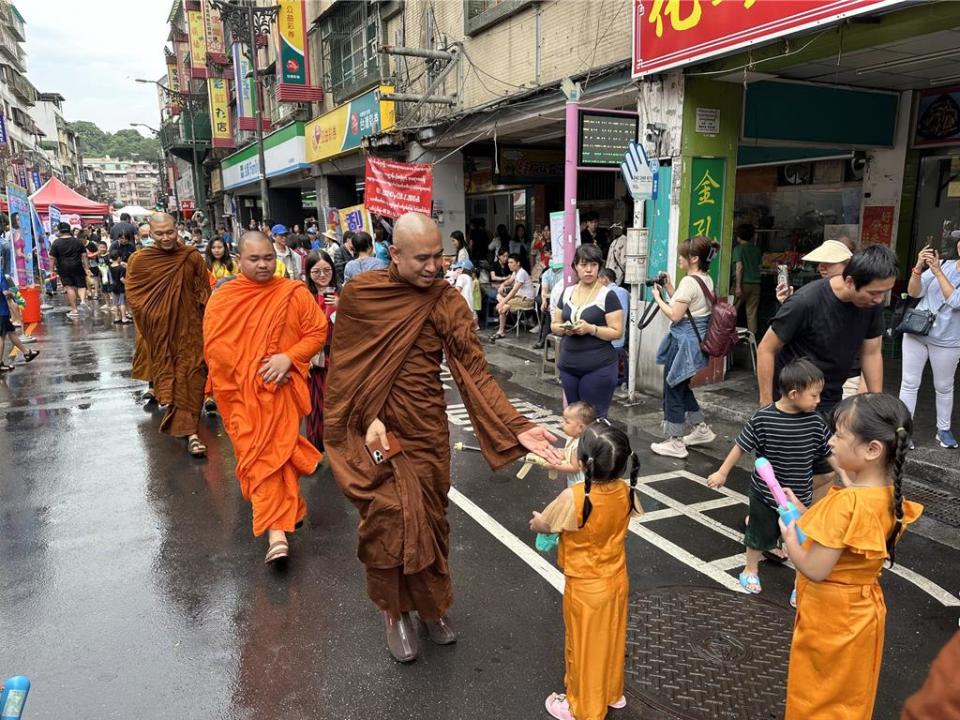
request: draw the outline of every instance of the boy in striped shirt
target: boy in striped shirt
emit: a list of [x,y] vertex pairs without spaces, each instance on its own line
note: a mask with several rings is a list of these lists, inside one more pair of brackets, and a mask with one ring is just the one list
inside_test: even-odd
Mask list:
[[[722,466],[706,480],[712,488],[723,487],[730,472],[745,452],[768,459],[781,486],[790,489],[801,503],[808,505],[812,502],[814,461],[820,458],[825,458],[846,484],[846,478],[832,457],[827,443],[831,434],[826,421],[816,410],[824,384],[824,375],[818,367],[808,360],[801,358],[793,361],[783,368],[780,377],[781,399],[758,410],[745,425]],[[738,578],[741,585],[749,594],[762,592],[757,570],[763,552],[775,549],[780,539],[777,505],[764,481],[754,471],[749,488],[749,511],[744,539],[746,550],[745,568]],[[791,593],[791,605],[795,602]]]

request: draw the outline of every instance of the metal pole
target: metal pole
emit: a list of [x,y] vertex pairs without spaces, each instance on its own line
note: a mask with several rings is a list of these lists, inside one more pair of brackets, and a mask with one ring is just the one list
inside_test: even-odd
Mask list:
[[[177,172],[175,160],[174,159],[173,164],[174,169],[172,187],[176,208],[175,213],[178,220],[182,220],[182,210],[180,203],[177,185]],[[165,169],[166,167],[166,159],[165,161]],[[169,170],[167,174],[169,178]]]
[[262,215],[262,222],[271,222],[265,164],[263,126],[263,109],[260,102],[262,95],[257,67],[256,34],[254,20],[254,10],[252,6],[247,6],[247,13],[249,40],[249,45],[251,56],[251,65],[254,75],[253,90],[254,98],[253,98],[257,116],[257,140],[259,171],[259,187],[261,199]]
[[648,253],[648,230],[639,226],[643,224],[643,200],[636,200],[634,207],[634,227],[627,230],[628,264],[631,264],[631,256],[635,250],[637,272],[632,277],[630,292],[628,367],[628,397],[631,402],[635,400],[639,378],[639,352],[641,345],[642,330],[638,325],[642,312],[646,309],[646,304],[641,304],[641,294],[645,288],[644,281],[647,275]]
[[568,98],[565,107],[565,152],[564,175],[564,253],[563,257],[565,285],[569,286],[577,281],[572,267],[575,251],[575,246],[578,228],[574,227],[576,223],[577,189],[577,164],[579,125],[579,106],[577,95],[572,99]]

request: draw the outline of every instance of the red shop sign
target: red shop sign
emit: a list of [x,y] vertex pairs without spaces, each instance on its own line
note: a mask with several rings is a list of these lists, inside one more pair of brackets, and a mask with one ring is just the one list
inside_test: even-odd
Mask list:
[[904,0],[633,0],[633,78],[701,61],[745,47],[848,17],[904,2]]
[[364,204],[367,211],[390,218],[396,218],[408,212],[419,212],[427,215],[431,214],[432,196],[432,166],[428,164],[421,164],[398,162],[368,156],[366,162],[364,196]]

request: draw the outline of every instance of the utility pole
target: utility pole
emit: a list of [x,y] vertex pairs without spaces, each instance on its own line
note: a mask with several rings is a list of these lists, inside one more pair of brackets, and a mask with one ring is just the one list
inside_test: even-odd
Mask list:
[[248,3],[237,0],[212,0],[212,4],[220,13],[222,19],[229,29],[234,43],[244,42],[248,45],[253,76],[253,100],[256,111],[257,124],[256,129],[259,172],[259,189],[264,222],[270,220],[270,212],[265,162],[263,115],[265,107],[262,103],[263,91],[260,77],[257,68],[257,55],[258,39],[263,38],[261,44],[266,44],[266,38],[270,33],[271,27],[279,11],[278,5],[260,7],[252,0]]

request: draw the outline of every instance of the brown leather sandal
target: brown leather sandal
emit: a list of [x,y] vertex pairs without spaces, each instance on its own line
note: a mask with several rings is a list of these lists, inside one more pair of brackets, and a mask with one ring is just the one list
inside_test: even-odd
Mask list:
[[189,454],[194,457],[206,457],[207,447],[200,441],[198,437],[194,437],[187,440],[187,449]]

